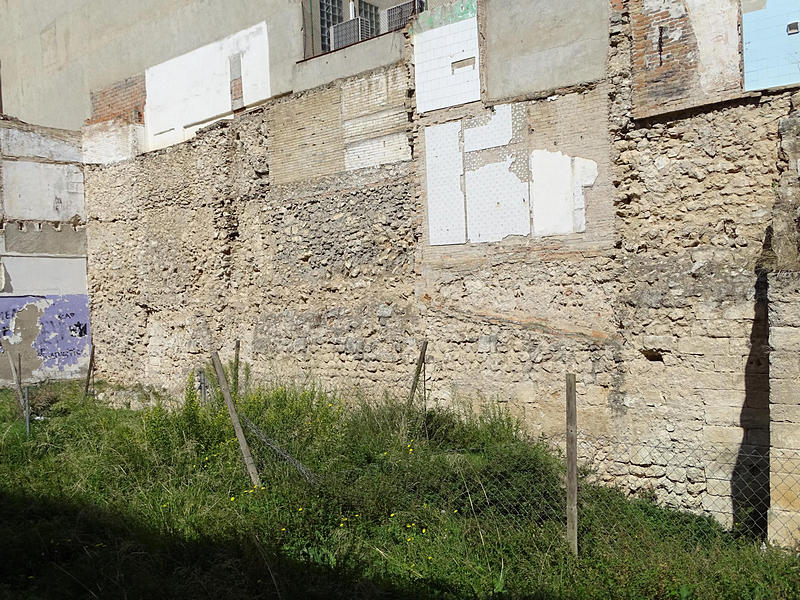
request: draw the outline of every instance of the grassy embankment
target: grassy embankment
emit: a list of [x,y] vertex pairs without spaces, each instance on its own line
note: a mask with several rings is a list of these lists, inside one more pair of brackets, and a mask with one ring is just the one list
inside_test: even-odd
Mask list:
[[611,490],[584,485],[581,494],[580,559],[571,557],[564,541],[563,462],[541,445],[524,440],[513,420],[499,413],[472,416],[442,411],[405,410],[389,400],[346,407],[336,398],[307,389],[257,389],[239,401],[239,409],[317,475],[311,484],[250,435],[264,487],[252,490],[221,398],[204,407],[190,391],[181,411],[170,413],[158,407],[142,412],[115,410],[81,399],[80,385],[60,387],[55,403],[38,409],[46,419],[34,422],[32,439],[27,440],[8,393],[0,399],[0,597],[17,598],[379,598],[759,598],[800,598],[800,560],[783,550],[760,550],[756,541],[734,538],[709,520],[658,508],[644,500],[630,500]]

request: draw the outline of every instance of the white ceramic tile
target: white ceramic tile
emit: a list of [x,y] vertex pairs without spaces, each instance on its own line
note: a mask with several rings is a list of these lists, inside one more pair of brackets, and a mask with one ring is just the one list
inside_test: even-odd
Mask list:
[[465,175],[468,240],[475,243],[499,241],[510,235],[521,235],[526,236],[530,234],[530,213],[529,186],[510,171],[512,159],[508,157],[505,162],[487,164],[474,171],[467,171]]
[[425,128],[426,178],[429,239],[430,245],[462,244],[466,242],[465,205],[463,192],[461,186],[461,178],[463,171],[463,160],[459,142],[461,121],[431,126]]

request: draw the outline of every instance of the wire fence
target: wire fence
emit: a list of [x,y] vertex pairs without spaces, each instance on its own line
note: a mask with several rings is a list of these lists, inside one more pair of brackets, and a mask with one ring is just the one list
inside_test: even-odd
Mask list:
[[[752,447],[727,448],[704,446],[646,444],[584,437],[579,440],[578,513],[578,546],[603,544],[607,546],[672,543],[685,549],[746,541],[800,552],[800,452]],[[514,443],[490,448],[427,451],[420,461],[412,460],[417,444],[408,444],[409,457],[375,462],[367,467],[320,474],[307,494],[327,494],[342,516],[358,513],[364,505],[384,507],[367,518],[384,519],[390,527],[396,515],[405,524],[396,531],[410,542],[423,537],[435,541],[436,535],[452,535],[452,518],[463,520],[468,539],[464,556],[481,551],[501,560],[508,548],[564,546],[567,523],[566,467],[560,444],[539,441]]]

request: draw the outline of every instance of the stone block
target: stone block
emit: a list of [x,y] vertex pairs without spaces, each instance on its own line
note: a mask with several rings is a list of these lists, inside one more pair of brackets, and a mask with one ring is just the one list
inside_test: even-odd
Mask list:
[[729,445],[734,446],[742,443],[744,435],[744,430],[740,427],[734,427],[714,426],[708,425],[703,428],[703,440],[708,443],[716,445],[716,444]]
[[786,449],[796,449],[800,450],[800,426],[796,423],[775,422],[771,424],[771,444],[777,448]]
[[[796,351],[800,352],[800,327],[794,326],[771,326],[769,336],[770,346],[778,351]],[[797,312],[790,318],[796,319],[794,323],[800,323],[800,303],[797,307]]]
[[775,509],[770,509],[768,513],[768,539],[771,544],[780,547],[795,549],[800,545],[800,512],[786,511]]
[[770,381],[770,393],[769,395],[770,405],[778,404],[789,405],[800,405],[800,386],[796,379],[780,379],[772,378]]

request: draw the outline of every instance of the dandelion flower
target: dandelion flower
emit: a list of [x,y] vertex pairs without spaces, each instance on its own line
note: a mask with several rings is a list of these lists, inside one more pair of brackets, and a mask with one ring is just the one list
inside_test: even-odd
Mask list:
[[342,528],[340,527],[344,527],[344,523],[342,523],[344,522],[340,523],[339,527]]
[[409,542],[413,539],[409,537],[408,539],[407,537],[407,542]]
[[428,560],[432,560],[432,556],[428,556]]
[[394,517],[395,515],[395,513],[391,513],[390,516],[390,517]]
[[427,528],[422,528],[422,533],[425,534],[427,530],[425,529]]
[[233,496],[231,496],[230,499],[230,501],[235,501],[235,497]]
[[284,527],[285,528],[281,528],[281,531],[286,531],[286,528]]
[[458,513],[458,509],[454,509],[453,512],[454,513]]
[[298,509],[299,512],[302,512],[303,510],[302,506],[301,508],[300,506]]

